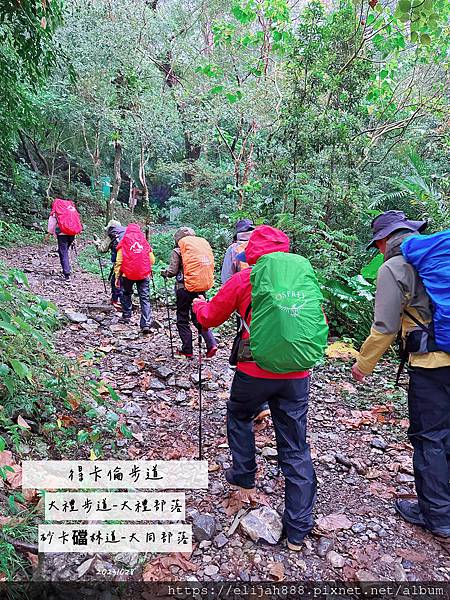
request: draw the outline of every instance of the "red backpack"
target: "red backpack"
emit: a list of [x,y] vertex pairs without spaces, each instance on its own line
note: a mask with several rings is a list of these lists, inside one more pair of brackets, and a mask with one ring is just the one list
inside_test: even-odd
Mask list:
[[62,234],[69,235],[76,235],[82,233],[82,226],[80,216],[72,201],[58,198],[53,201],[51,212],[56,217],[59,228]]
[[137,224],[129,224],[122,239],[118,244],[117,249],[121,249],[123,258],[122,262],[121,271],[127,279],[135,281],[143,280],[151,274],[151,266],[149,254],[152,250],[145,237]]

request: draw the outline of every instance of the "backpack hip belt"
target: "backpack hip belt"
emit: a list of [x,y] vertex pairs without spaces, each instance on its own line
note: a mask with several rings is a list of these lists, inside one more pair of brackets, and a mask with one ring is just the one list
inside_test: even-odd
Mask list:
[[398,388],[400,377],[409,358],[409,354],[421,355],[441,351],[436,344],[434,334],[434,326],[432,321],[428,326],[422,323],[409,312],[408,310],[404,309],[404,314],[414,322],[420,329],[413,330],[409,332],[403,340],[400,331],[398,337],[400,362],[397,374],[395,384]]

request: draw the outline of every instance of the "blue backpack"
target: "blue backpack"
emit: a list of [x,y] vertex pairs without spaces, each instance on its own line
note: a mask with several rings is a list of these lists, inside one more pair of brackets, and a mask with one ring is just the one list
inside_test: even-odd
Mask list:
[[[450,353],[450,229],[431,235],[418,235],[407,238],[401,245],[401,251],[407,262],[414,266],[420,277],[431,300],[433,311],[434,338],[437,348],[442,351]],[[425,326],[420,323],[421,328]]]

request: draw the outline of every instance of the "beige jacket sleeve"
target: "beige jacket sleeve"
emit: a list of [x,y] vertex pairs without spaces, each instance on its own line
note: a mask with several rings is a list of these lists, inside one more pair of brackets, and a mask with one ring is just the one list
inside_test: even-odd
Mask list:
[[374,320],[369,337],[366,340],[361,348],[357,361],[357,365],[362,372],[367,375],[371,373],[382,356],[393,343],[401,327],[403,310],[407,301],[406,294],[402,288],[397,282],[393,274],[388,266],[385,263],[379,270],[377,281],[377,289],[375,299],[375,311]]
[[361,348],[357,361],[357,365],[361,372],[367,375],[371,374],[379,360],[382,356],[394,342],[397,336],[397,333],[391,334],[384,334],[379,332],[372,326],[371,332]]

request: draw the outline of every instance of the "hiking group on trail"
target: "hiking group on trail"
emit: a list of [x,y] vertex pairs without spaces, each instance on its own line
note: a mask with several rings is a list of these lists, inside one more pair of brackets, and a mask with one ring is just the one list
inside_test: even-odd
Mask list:
[[[214,257],[210,244],[189,227],[182,227],[176,231],[169,265],[160,272],[164,279],[175,278],[176,320],[181,346],[177,353],[181,357],[193,359],[192,321],[199,335],[199,360],[201,365],[201,340],[206,341],[206,358],[213,358],[219,348],[212,330],[237,314],[237,331],[230,358],[230,365],[235,368],[227,409],[227,435],[233,465],[224,472],[226,481],[246,494],[252,494],[257,472],[254,419],[270,410],[276,439],[278,459],[285,481],[285,504],[283,523],[289,549],[299,551],[305,538],[313,529],[313,512],[316,499],[316,477],[307,440],[307,416],[311,369],[321,361],[327,344],[328,328],[320,287],[310,262],[305,258],[290,252],[290,240],[284,232],[267,225],[254,226],[248,218],[237,222],[233,242],[226,252],[221,271],[222,287],[210,300],[205,297],[214,284]],[[351,371],[354,379],[362,383],[399,335],[403,350],[402,367],[407,362],[409,377],[408,404],[410,426],[407,434],[413,447],[413,462],[417,501],[396,500],[395,509],[405,521],[424,528],[445,542],[450,536],[450,230],[431,235],[421,235],[428,223],[408,220],[403,212],[391,210],[376,217],[371,225],[373,235],[368,248],[375,247],[385,256],[378,273],[373,326]],[[117,221],[110,221],[105,229],[105,239],[93,241],[100,252],[111,252],[111,303],[122,312],[122,323],[130,323],[133,287],[136,283],[141,309],[140,326],[143,333],[149,333],[152,323],[149,280],[155,260],[151,246],[138,225],[123,226]],[[55,200],[49,222],[49,233],[56,234],[64,277],[70,276],[68,251],[80,226],[68,225],[67,210],[73,218],[73,210]]]

